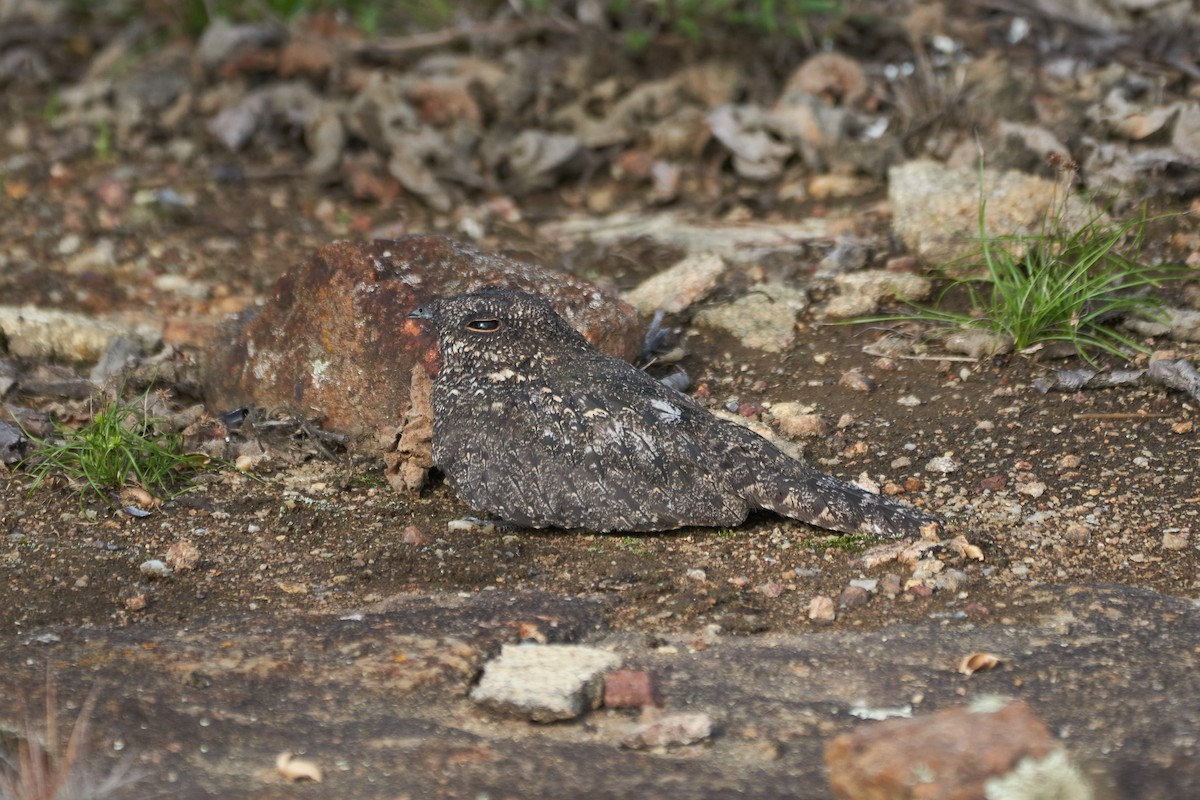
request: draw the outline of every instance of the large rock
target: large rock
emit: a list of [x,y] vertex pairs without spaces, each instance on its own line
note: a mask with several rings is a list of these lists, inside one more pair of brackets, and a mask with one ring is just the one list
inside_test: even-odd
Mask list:
[[[955,265],[956,260],[976,256],[980,251],[979,203],[981,171],[974,168],[950,167],[932,160],[915,160],[893,167],[889,172],[889,198],[893,213],[893,230],[909,250],[929,265]],[[984,233],[990,237],[1036,236],[1044,232],[1048,214],[1052,220],[1061,214],[1065,230],[1077,230],[1100,213],[1082,197],[1071,197],[1063,213],[1062,186],[1051,180],[1015,171],[984,169],[982,173],[985,208]]]
[[149,322],[125,324],[71,312],[27,306],[0,306],[0,338],[7,337],[9,350],[15,355],[35,359],[62,359],[75,362],[94,362],[100,358],[113,340],[124,337],[136,342],[148,349],[155,347],[162,337],[158,326]]
[[768,283],[755,287],[744,296],[726,305],[714,306],[700,310],[695,317],[696,324],[726,331],[735,337],[744,347],[776,353],[789,349],[794,341],[794,328],[797,316],[808,306],[807,296],[803,290],[779,283]]
[[825,749],[830,783],[836,798],[878,798],[882,800],[916,800],[920,798],[955,798],[1000,797],[984,789],[995,781],[1018,781],[1017,770],[1039,773],[1044,792],[1041,796],[1075,800],[1090,799],[1092,795],[1082,776],[1060,755],[1062,751],[1047,727],[1024,702],[1017,701],[997,709],[954,708],[912,719],[891,719],[865,725],[854,731],[837,737]]
[[621,666],[621,657],[609,651],[580,645],[559,644],[555,645],[505,644],[499,657],[485,665],[481,680],[471,693],[471,699],[491,709],[541,722],[549,722],[572,719],[600,705],[603,696],[604,674]]
[[395,241],[337,242],[321,248],[311,259],[281,276],[267,305],[215,345],[206,364],[205,393],[209,408],[220,411],[244,405],[288,408],[321,421],[325,427],[350,434],[361,443],[390,448],[396,430],[410,410],[413,368],[422,363],[431,374],[436,372],[436,347],[425,327],[405,317],[410,310],[434,298],[496,284],[545,294],[566,319],[605,353],[632,359],[641,347],[641,327],[636,309],[580,280],[525,261],[481,250],[445,237],[415,234]]

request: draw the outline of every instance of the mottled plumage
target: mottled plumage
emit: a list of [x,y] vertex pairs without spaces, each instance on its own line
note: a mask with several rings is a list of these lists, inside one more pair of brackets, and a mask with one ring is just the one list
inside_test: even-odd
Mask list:
[[767,440],[737,424],[716,418],[699,404],[625,362],[599,353],[539,296],[511,290],[493,289],[445,298],[411,312],[411,318],[430,320],[438,335],[442,363],[433,388],[433,460],[460,498],[477,510],[523,526],[632,531],[664,530],[685,526],[736,526],[753,510],[763,508],[827,529],[898,536],[919,534],[921,527],[938,523],[934,517],[831,477],[785,455]]

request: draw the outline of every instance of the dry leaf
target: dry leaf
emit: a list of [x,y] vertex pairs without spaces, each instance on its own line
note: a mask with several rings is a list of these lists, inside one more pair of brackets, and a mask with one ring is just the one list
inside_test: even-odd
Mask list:
[[162,500],[155,497],[143,488],[135,486],[128,486],[121,491],[120,498],[122,505],[131,506],[135,506],[143,509],[152,508],[159,508],[162,504]]
[[294,782],[305,780],[313,781],[318,783],[322,781],[322,773],[320,767],[313,762],[300,758],[289,752],[285,752],[278,755],[275,763],[276,769],[284,778]]
[[969,676],[979,671],[986,671],[992,669],[1000,663],[1001,659],[993,654],[981,652],[975,652],[964,657],[960,662],[958,667],[958,671],[963,674]]

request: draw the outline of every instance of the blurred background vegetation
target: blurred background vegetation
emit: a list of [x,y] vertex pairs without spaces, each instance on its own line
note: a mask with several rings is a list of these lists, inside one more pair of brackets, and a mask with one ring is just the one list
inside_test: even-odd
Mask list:
[[812,40],[815,23],[842,15],[844,5],[836,0],[466,0],[280,0],[110,0],[75,0],[71,11],[90,20],[140,16],[187,34],[198,35],[215,17],[241,22],[266,21],[289,23],[311,15],[330,14],[369,37],[437,29],[500,16],[518,19],[553,18],[617,33],[625,47],[633,52],[646,47],[660,35],[672,35],[697,44],[708,38],[747,35],[774,40]]

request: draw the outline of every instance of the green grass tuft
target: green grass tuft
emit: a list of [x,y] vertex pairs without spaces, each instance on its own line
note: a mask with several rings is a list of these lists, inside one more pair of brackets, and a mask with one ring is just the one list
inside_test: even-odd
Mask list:
[[89,498],[97,498],[112,506],[111,493],[133,485],[139,486],[158,498],[175,496],[191,488],[186,481],[198,472],[224,466],[202,454],[186,452],[180,434],[165,429],[165,420],[150,414],[147,409],[148,394],[132,402],[112,401],[96,412],[91,421],[79,428],[56,422],[56,435],[43,440],[25,433],[36,446],[36,450],[19,464],[35,478],[29,489],[31,493],[56,476],[64,477],[71,487],[80,493],[81,504]]
[[[865,321],[912,319],[961,328],[984,330],[1010,339],[1016,352],[1031,352],[1040,345],[1066,341],[1091,365],[1097,352],[1125,358],[1148,349],[1116,329],[1114,324],[1127,317],[1162,319],[1163,301],[1148,291],[1195,275],[1183,266],[1150,266],[1140,259],[1148,218],[1145,213],[1129,221],[1114,223],[1099,213],[1072,228],[1067,211],[1068,193],[1047,217],[1041,232],[1029,235],[987,235],[985,226],[986,212],[981,173],[981,195],[979,205],[979,250],[976,256],[938,268],[966,273],[966,277],[952,278],[933,307],[916,307],[904,313]],[[953,311],[940,307],[949,292],[965,288],[971,306],[968,312]]]

